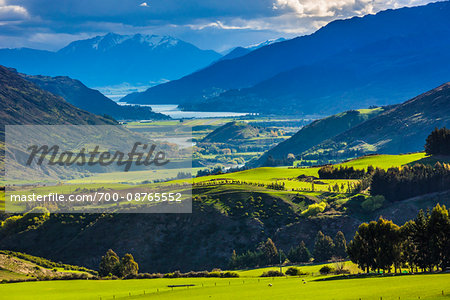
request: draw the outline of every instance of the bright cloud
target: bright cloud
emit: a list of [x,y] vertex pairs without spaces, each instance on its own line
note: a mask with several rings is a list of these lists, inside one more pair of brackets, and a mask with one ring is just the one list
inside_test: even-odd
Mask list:
[[71,37],[90,36],[112,32],[123,34],[143,33],[171,35],[195,44],[201,47],[219,50],[231,46],[246,45],[280,37],[288,38],[313,32],[333,20],[374,13],[384,9],[425,4],[436,0],[244,0],[192,0],[186,1],[172,0],[112,0],[0,0],[0,47],[33,47],[37,45],[41,48],[54,50],[64,46]]
[[25,19],[29,17],[29,13],[28,12],[24,7],[17,5],[7,5],[7,4],[4,0],[0,0],[0,22],[9,21],[16,21]]

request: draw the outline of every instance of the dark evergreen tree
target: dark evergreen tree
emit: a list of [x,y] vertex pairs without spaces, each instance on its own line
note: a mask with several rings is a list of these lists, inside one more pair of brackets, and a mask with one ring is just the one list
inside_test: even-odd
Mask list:
[[347,248],[347,252],[351,261],[357,264],[360,268],[368,273],[370,269],[375,263],[375,258],[373,246],[373,236],[372,231],[374,230],[369,229],[369,224],[363,222],[359,227],[355,235],[353,240],[349,243]]
[[265,243],[261,245],[261,249],[263,261],[262,264],[266,265],[275,264],[279,262],[279,254],[277,249],[275,245],[272,240],[268,238]]
[[450,155],[450,129],[444,128],[439,129],[437,128],[427,137],[426,141],[425,150],[427,155]]
[[316,236],[315,240],[314,249],[314,257],[315,261],[326,261],[331,259],[333,255],[334,245],[332,238],[326,235],[325,235],[320,231],[319,231]]
[[430,259],[432,264],[444,270],[450,265],[450,224],[449,213],[445,206],[441,207],[438,203],[437,206],[433,208],[428,221],[428,231],[430,243]]
[[311,254],[310,252],[303,241],[301,241],[301,242],[298,246],[291,248],[289,252],[288,253],[288,259],[293,263],[302,263],[309,262],[311,258]]
[[340,231],[338,231],[334,239],[334,243],[335,247],[334,246],[333,256],[335,256],[337,258],[346,258],[347,256],[347,251],[346,253],[347,248],[347,244],[346,241],[344,234]]

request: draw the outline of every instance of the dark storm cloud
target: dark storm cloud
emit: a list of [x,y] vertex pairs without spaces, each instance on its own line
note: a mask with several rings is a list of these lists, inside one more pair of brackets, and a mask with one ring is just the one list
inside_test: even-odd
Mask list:
[[141,33],[167,34],[184,39],[205,48],[213,48],[219,50],[232,46],[252,44],[269,38],[288,37],[309,33],[335,19],[377,12],[382,9],[423,4],[430,0],[219,0],[90,0],[0,0],[0,47],[19,47],[24,46],[55,50],[73,40],[110,32],[115,32],[124,34]]

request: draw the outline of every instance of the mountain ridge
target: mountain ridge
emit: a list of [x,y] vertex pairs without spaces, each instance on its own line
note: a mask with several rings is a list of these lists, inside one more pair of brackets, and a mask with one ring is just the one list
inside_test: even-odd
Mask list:
[[105,96],[98,91],[87,87],[81,82],[66,76],[60,76],[52,77],[40,75],[36,75],[18,74],[23,78],[34,83],[44,90],[48,91],[54,94],[62,97],[71,104],[79,108],[98,115],[108,115],[120,120],[136,120],[167,119],[170,117],[151,111],[150,107],[126,106],[121,106]]
[[[251,162],[250,166],[257,166],[286,164],[286,155],[292,153],[298,158],[315,161],[320,160],[322,164],[331,161],[341,161],[369,154],[398,154],[423,151],[426,138],[434,128],[450,127],[450,83],[448,82],[397,105],[379,108],[379,112],[358,121],[349,123],[347,118],[342,118],[347,112],[318,120],[306,126],[290,138],[264,153],[258,160]],[[342,124],[338,126],[335,121],[329,123],[340,116]]]
[[[343,64],[353,51],[359,50],[362,63],[378,50],[383,50],[386,45],[392,44],[392,40],[400,39],[404,45],[397,54],[397,59],[401,59],[404,51],[410,50],[409,42],[424,47],[430,41],[448,46],[448,35],[450,6],[449,2],[438,2],[423,6],[382,11],[377,14],[343,20],[333,21],[312,34],[277,43],[258,49],[238,58],[222,61],[177,80],[155,86],[133,99],[133,103],[150,104],[179,103],[183,109],[220,110],[225,106],[232,110],[242,111],[242,104],[252,104],[261,112],[265,112],[266,100],[259,102],[260,94],[252,98],[241,91],[260,85],[265,85],[268,80],[281,74],[297,69],[306,77],[311,68],[317,69],[319,65],[325,72],[329,62],[334,57],[344,54]],[[385,98],[378,101],[368,98],[365,104],[384,104],[396,102],[414,95],[404,93],[409,87],[396,91],[396,101],[386,101],[389,97],[389,89],[384,85],[377,86],[377,82],[368,81],[361,86],[353,86],[351,103],[360,95],[364,95],[364,86],[374,86],[380,90],[373,97],[386,94]],[[328,78],[320,88],[313,87],[319,91],[334,79],[338,80],[358,72],[364,71],[364,65],[351,69],[344,76],[338,72],[341,65],[334,64],[334,77]],[[430,89],[437,84],[436,80],[446,81],[441,77],[434,76],[435,81],[412,92],[417,93]],[[377,76],[375,60],[368,73]],[[396,61],[386,59],[386,66],[396,67]],[[385,51],[376,58],[389,58],[389,53]],[[346,109],[352,109],[363,106],[350,104]],[[437,54],[445,57],[448,47]],[[369,45],[380,47],[370,53]],[[276,84],[281,87],[273,92],[283,92],[282,85]],[[346,94],[341,91],[334,96],[341,97]],[[294,92],[306,90],[303,85]],[[283,104],[284,98],[279,98],[276,102]],[[427,50],[441,50],[430,46]],[[321,79],[320,73],[313,80]],[[406,66],[399,66],[399,70],[403,70]],[[289,81],[294,87],[296,82]],[[295,104],[296,94],[292,98]],[[283,96],[291,96],[290,92]],[[315,89],[308,89],[305,93]],[[436,61],[438,56],[434,53]],[[415,73],[420,74],[421,69]]]
[[90,87],[115,85],[124,83],[143,84],[151,85],[169,79],[175,79],[195,71],[207,65],[221,57],[221,55],[211,50],[202,50],[191,44],[168,36],[144,35],[140,34],[130,35],[122,35],[110,33],[103,36],[98,36],[88,39],[75,41],[55,52],[25,48],[21,49],[0,49],[0,64],[15,68],[21,73],[32,74],[39,74],[49,76],[67,76],[78,79]]
[[[321,148],[326,156],[327,152],[335,156],[346,155],[350,152],[354,152],[358,155],[375,153],[388,154],[395,154],[420,151],[423,151],[426,138],[434,128],[450,127],[450,81],[433,89],[415,97],[383,113],[376,117],[358,125],[310,149],[304,154],[312,153],[317,149]],[[339,151],[343,154],[336,155]],[[332,147],[333,151],[329,151]]]

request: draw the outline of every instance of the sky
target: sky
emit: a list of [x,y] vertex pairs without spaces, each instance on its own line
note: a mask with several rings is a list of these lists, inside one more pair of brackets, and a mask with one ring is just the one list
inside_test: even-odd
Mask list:
[[190,42],[203,49],[212,49],[220,52],[236,46],[245,46],[280,37],[290,38],[311,33],[333,20],[372,14],[384,9],[421,5],[435,1],[423,0],[0,0],[0,48],[14,48],[25,47],[48,50],[58,50],[72,41],[87,38],[112,32],[122,34],[132,34],[139,33],[146,34],[169,35]]

